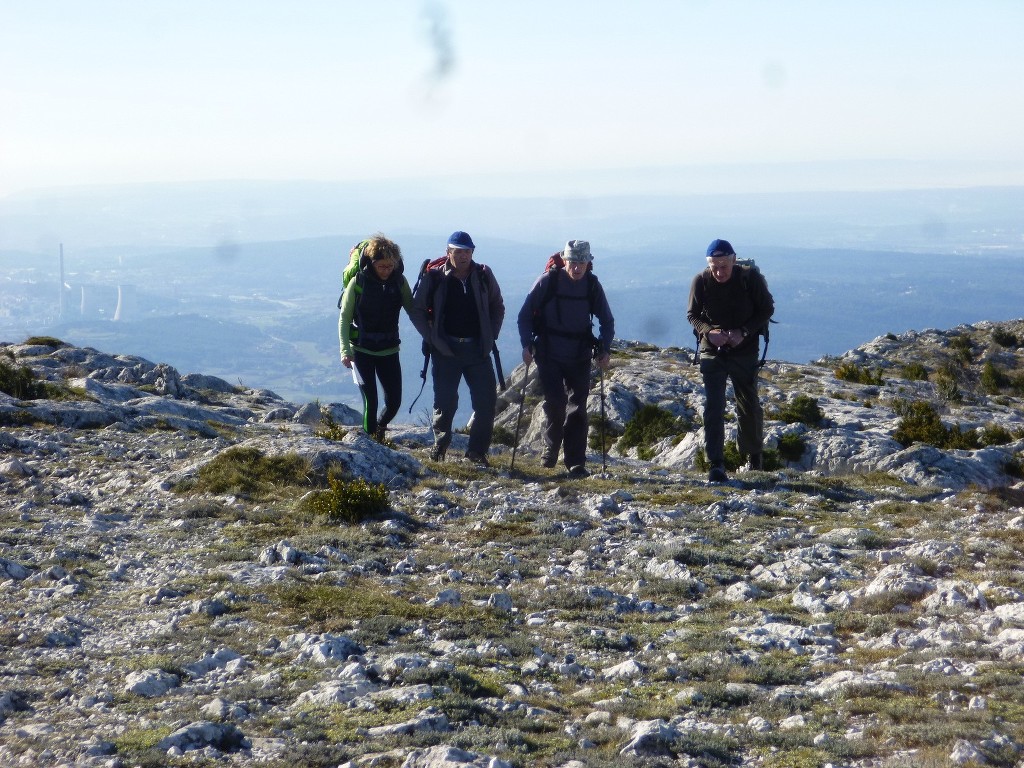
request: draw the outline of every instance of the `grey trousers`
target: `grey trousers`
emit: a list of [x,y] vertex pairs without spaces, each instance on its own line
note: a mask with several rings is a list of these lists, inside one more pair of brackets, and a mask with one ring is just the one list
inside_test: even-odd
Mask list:
[[451,342],[453,356],[441,355],[435,351],[432,357],[432,381],[434,394],[433,425],[435,447],[443,453],[451,443],[453,422],[459,401],[458,390],[461,380],[465,378],[469,391],[474,414],[470,431],[467,454],[487,455],[492,441],[497,395],[495,374],[488,354],[480,352],[478,342],[468,342]]

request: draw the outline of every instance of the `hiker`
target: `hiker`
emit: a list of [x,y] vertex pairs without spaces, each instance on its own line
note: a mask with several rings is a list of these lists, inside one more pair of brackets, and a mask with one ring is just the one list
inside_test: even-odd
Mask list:
[[687,318],[699,340],[699,361],[705,389],[704,422],[706,455],[709,465],[709,482],[727,482],[724,455],[724,419],[727,379],[732,381],[736,399],[739,452],[748,459],[750,469],[763,469],[763,415],[757,389],[759,332],[769,321],[774,311],[774,300],[762,275],[756,269],[737,265],[735,252],[728,240],[716,239],[706,248],[707,268],[693,278],[688,301]]
[[[518,326],[524,364],[536,363],[543,394],[543,412],[545,417],[543,467],[552,468],[557,464],[560,447],[570,477],[584,477],[589,474],[585,467],[588,429],[587,403],[591,385],[591,364],[592,358],[603,371],[608,369],[611,343],[614,336],[614,320],[602,286],[592,271],[592,256],[589,241],[570,240],[560,256],[565,266],[555,265],[545,271],[533,285],[518,316]],[[593,316],[599,320],[600,335],[595,339],[592,328]]]
[[[340,303],[339,330],[341,362],[346,367],[354,370],[354,377],[362,395],[364,404],[363,429],[380,442],[384,440],[387,426],[398,412],[402,396],[402,376],[399,352],[399,315],[401,307],[411,314],[412,306],[412,293],[402,268],[402,258],[399,246],[381,234],[376,234],[364,243],[360,256],[361,266],[345,287]],[[378,416],[378,379],[384,394],[384,408]]]
[[476,246],[469,234],[463,231],[455,231],[449,238],[446,250],[447,260],[438,268],[424,273],[413,295],[412,322],[427,344],[432,357],[433,419],[434,445],[431,460],[442,462],[452,439],[452,425],[458,406],[458,388],[463,377],[468,387],[474,414],[470,428],[466,458],[478,466],[490,466],[487,457],[492,439],[497,396],[495,374],[489,357],[504,321],[505,309],[499,286],[489,268],[472,260]]

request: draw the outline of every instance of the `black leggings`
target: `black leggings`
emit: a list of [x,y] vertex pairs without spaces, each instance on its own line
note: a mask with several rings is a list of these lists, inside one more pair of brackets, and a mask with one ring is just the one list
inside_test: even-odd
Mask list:
[[[387,426],[397,413],[400,407],[402,395],[402,374],[399,354],[373,355],[355,350],[354,355],[354,365],[363,383],[360,387],[364,404],[363,428],[371,436]],[[384,410],[377,416],[378,404],[377,383],[378,379],[384,394]]]

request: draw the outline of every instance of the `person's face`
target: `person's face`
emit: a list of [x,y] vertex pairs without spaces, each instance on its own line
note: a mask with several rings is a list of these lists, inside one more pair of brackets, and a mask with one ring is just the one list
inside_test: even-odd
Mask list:
[[380,259],[371,263],[378,278],[385,282],[390,277],[396,266],[396,261],[392,259]]
[[565,267],[566,273],[570,279],[577,281],[583,278],[586,273],[587,262],[582,261],[567,261]]
[[458,248],[448,247],[448,253],[449,259],[454,269],[458,271],[466,269],[472,260],[474,250],[466,248]]
[[726,256],[720,256],[710,257],[707,259],[709,267],[713,277],[717,282],[722,283],[726,282],[730,279],[735,261],[735,255],[730,255]]

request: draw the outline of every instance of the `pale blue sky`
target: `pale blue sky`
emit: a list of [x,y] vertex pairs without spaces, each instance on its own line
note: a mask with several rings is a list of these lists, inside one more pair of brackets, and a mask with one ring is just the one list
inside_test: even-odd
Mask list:
[[[484,0],[201,0],[0,0],[0,197],[39,187],[223,179],[294,179],[347,181],[374,177],[431,179],[481,173],[488,181],[466,181],[481,192],[544,191],[535,173],[571,179],[576,171],[603,170],[598,191],[628,191],[629,169],[661,167],[737,169],[732,187],[794,184],[825,189],[1024,184],[1024,4],[1019,0],[796,2],[681,0],[522,0],[503,2]],[[765,167],[799,163],[800,174]]]

